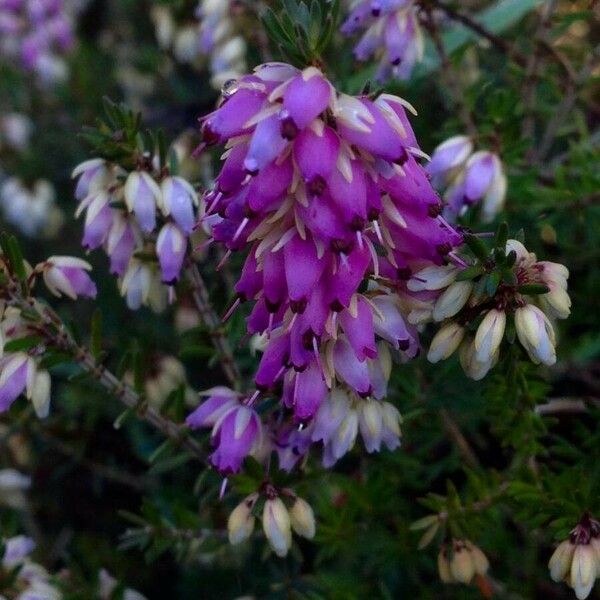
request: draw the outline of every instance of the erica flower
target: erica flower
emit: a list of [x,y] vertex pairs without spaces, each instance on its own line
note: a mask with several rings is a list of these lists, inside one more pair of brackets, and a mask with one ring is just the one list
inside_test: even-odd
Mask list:
[[446,188],[445,197],[446,203],[445,214],[450,220],[454,220],[473,205],[480,205],[482,222],[491,222],[503,208],[506,196],[507,182],[500,158],[494,153],[487,151],[478,151],[473,153],[473,144],[469,136],[457,135],[446,140],[436,148],[426,169],[431,176],[434,184],[440,189]]
[[158,234],[156,249],[162,273],[162,281],[169,284],[174,282],[179,278],[186,252],[187,246],[187,239],[184,233],[178,226],[173,223],[166,223]]
[[470,584],[475,576],[484,577],[489,567],[488,559],[482,551],[468,540],[459,540],[454,539],[449,545],[443,545],[438,556],[438,572],[443,583],[457,583]]
[[378,82],[393,78],[408,79],[415,64],[423,59],[424,41],[418,17],[418,7],[410,0],[354,0],[350,14],[342,27],[342,33],[350,35],[360,30],[366,30],[354,50],[355,57],[362,62],[368,60],[374,55],[381,61],[376,76]]
[[579,523],[571,532],[569,538],[559,544],[549,561],[549,567],[551,578],[557,582],[564,580],[575,592],[577,599],[582,600],[588,597],[596,579],[600,574],[600,525],[597,520],[585,514]]
[[191,428],[212,427],[212,443],[216,448],[210,458],[213,465],[222,473],[238,472],[245,458],[260,449],[263,437],[262,423],[254,410],[240,402],[240,398],[238,394],[226,388],[216,388],[209,391],[210,397],[186,418],[186,422]]
[[62,256],[52,256],[35,268],[42,269],[44,282],[48,288],[54,295],[59,296],[63,294],[74,300],[81,296],[86,297],[95,298],[97,292],[96,287],[87,272],[92,269],[91,265],[85,261],[74,257]]
[[21,393],[31,400],[37,415],[41,418],[47,416],[50,398],[50,377],[46,371],[38,369],[34,358],[22,352],[7,354],[0,360],[0,412],[6,412]]
[[254,493],[245,498],[231,513],[228,520],[228,534],[229,542],[233,545],[239,544],[249,538],[254,529],[256,519],[252,513],[254,507],[258,498],[258,494]]
[[125,184],[124,193],[125,201],[129,210],[134,213],[142,231],[149,232],[155,228],[156,224],[156,213],[157,205],[161,205],[162,197],[160,189],[158,185],[148,173],[144,171],[135,171],[130,173]]

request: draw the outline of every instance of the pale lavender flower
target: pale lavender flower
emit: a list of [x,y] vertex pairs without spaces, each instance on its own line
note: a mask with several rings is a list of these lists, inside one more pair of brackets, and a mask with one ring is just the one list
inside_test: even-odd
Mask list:
[[92,269],[91,265],[85,261],[74,257],[62,256],[50,256],[44,263],[40,263],[37,268],[42,270],[44,282],[48,288],[54,295],[59,297],[63,294],[74,300],[81,296],[86,297],[95,298],[97,292],[96,287],[87,272]]

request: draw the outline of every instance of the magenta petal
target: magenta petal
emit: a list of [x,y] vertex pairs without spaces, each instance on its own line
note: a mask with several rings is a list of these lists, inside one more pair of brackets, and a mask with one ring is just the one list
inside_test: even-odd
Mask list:
[[338,157],[340,144],[339,139],[334,130],[327,126],[325,126],[322,137],[318,135],[311,129],[306,129],[301,132],[294,142],[294,156],[297,164],[305,180],[309,185],[319,178],[327,180],[335,167]]
[[295,123],[299,129],[304,129],[328,107],[331,96],[331,89],[330,85],[322,76],[318,75],[313,76],[306,82],[302,73],[295,77],[286,89],[283,101],[284,108]]
[[287,294],[287,290],[284,263],[284,254],[281,250],[277,252],[267,252],[264,258],[263,270],[264,290],[267,306],[272,312],[276,311],[285,299]]
[[265,95],[264,93],[246,89],[240,89],[221,106],[215,111],[204,119],[203,128],[205,135],[211,138],[215,136],[221,141],[240,135],[247,131],[244,127],[247,122],[256,114],[261,110],[265,101]]
[[293,167],[291,159],[287,159],[281,165],[274,162],[265,167],[253,178],[248,187],[248,203],[251,211],[260,213],[269,211],[278,208],[276,204],[286,192],[292,181],[293,173]]
[[496,162],[491,154],[488,153],[483,156],[468,166],[464,182],[465,190],[465,195],[471,200],[477,200],[483,197],[491,184],[496,172]]
[[[334,169],[328,181],[328,187],[332,199],[343,215],[344,213],[346,222],[353,223],[357,223],[366,220],[367,214],[366,206],[367,202],[367,191],[366,176],[363,168],[359,161],[356,160],[352,162],[352,181],[348,182],[338,169]],[[363,226],[354,228],[360,230]]]
[[[223,474],[239,472],[244,459],[248,456],[259,433],[259,423],[257,415],[250,409],[244,406],[240,406],[224,417],[213,439],[213,443],[217,448],[210,457],[213,465]],[[241,431],[236,431],[238,422],[243,417],[248,418],[245,428]]]
[[348,309],[341,312],[339,318],[342,326],[350,344],[358,360],[363,361],[367,358],[373,358],[377,356],[377,351],[374,334],[372,309],[365,299],[359,295],[357,303],[357,314],[356,318],[352,317]]
[[240,297],[244,301],[254,298],[263,287],[263,272],[258,270],[255,254],[256,247],[253,247],[250,252],[244,264],[241,275],[235,286],[235,290]]
[[406,154],[403,141],[399,135],[387,122],[381,113],[379,108],[371,101],[363,98],[361,101],[368,109],[374,119],[374,123],[369,123],[370,132],[364,132],[348,127],[340,122],[338,130],[341,136],[348,142],[364,149],[376,156],[383,158],[387,160],[394,161],[404,158]]
[[6,381],[4,385],[0,390],[0,413],[9,409],[12,404],[25,389],[27,376],[27,362],[24,362],[23,365],[16,369],[10,377]]
[[282,374],[282,369],[287,363],[289,359],[290,347],[290,339],[288,334],[285,334],[270,340],[260,362],[255,378],[255,382],[258,389],[270,389],[273,385]]
[[229,411],[234,409],[239,405],[237,399],[232,395],[225,395],[217,394],[210,397],[196,408],[193,412],[188,415],[186,419],[186,425],[192,429],[196,429],[204,427],[213,427],[221,417],[222,417]]
[[[325,266],[325,261],[318,258],[316,247],[312,239],[308,238],[304,241],[298,234],[284,246],[285,268],[285,273],[291,302],[303,302],[306,306],[306,300],[317,283],[322,273]],[[299,310],[295,312],[303,312],[303,310]]]
[[250,173],[257,173],[269,163],[279,156],[285,149],[289,142],[282,137],[280,131],[280,125],[277,116],[274,115],[258,123],[251,139],[249,148],[244,163],[245,169]]
[[345,339],[339,338],[335,345],[333,354],[334,364],[337,376],[360,395],[366,395],[370,392],[371,388],[368,366],[366,361],[359,361],[352,348]]
[[245,178],[247,174],[244,168],[244,160],[248,151],[248,144],[238,144],[232,148],[229,154],[222,165],[221,170],[216,180],[218,190],[224,194],[229,194],[236,190]]
[[345,262],[340,259],[336,273],[326,280],[327,290],[327,299],[328,303],[334,310],[338,310],[349,305],[351,297],[357,290],[371,261],[371,256],[367,248],[361,249],[357,247],[349,253]]
[[80,268],[74,267],[60,267],[60,269],[68,280],[77,296],[95,298],[97,293],[96,286],[86,271]]
[[310,420],[316,413],[327,394],[327,387],[322,372],[315,360],[305,370],[296,374],[297,381],[295,391],[294,414],[296,421],[303,422]]

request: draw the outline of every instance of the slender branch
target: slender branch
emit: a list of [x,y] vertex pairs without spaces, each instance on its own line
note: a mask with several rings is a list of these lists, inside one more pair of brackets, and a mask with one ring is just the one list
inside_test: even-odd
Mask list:
[[480,464],[478,458],[456,423],[446,409],[442,408],[439,412],[443,422],[444,428],[456,446],[460,454],[468,465],[475,468],[479,468]]
[[213,343],[218,353],[221,366],[230,384],[236,388],[240,385],[242,378],[234,358],[232,350],[228,340],[223,331],[221,321],[212,308],[207,287],[195,263],[190,262],[186,271],[189,280],[192,286],[192,296],[196,307],[199,313],[201,318],[206,326]]
[[175,423],[148,406],[141,395],[107,369],[94,358],[88,349],[78,344],[67,329],[58,315],[48,307],[42,307],[32,299],[26,298],[19,293],[18,286],[11,285],[8,291],[11,304],[17,306],[28,314],[35,316],[41,325],[40,332],[45,337],[48,344],[61,350],[73,357],[75,361],[105,389],[120,400],[124,405],[156,429],[188,451],[201,462],[206,463],[206,458],[204,450],[198,442],[189,436],[186,427]]
[[539,415],[551,415],[563,413],[585,413],[589,411],[589,407],[600,408],[600,399],[596,398],[578,398],[566,397],[564,398],[556,398],[550,399],[547,403],[539,405],[535,407],[535,413]]

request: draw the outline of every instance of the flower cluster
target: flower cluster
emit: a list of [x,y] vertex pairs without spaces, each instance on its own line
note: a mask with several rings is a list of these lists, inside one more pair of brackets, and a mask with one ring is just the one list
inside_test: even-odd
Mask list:
[[179,62],[192,64],[199,67],[204,66],[208,59],[208,65],[211,75],[211,85],[218,90],[227,81],[241,76],[246,70],[246,43],[243,37],[238,34],[235,22],[236,2],[232,0],[200,0],[195,12],[195,20],[189,19],[184,23],[180,24],[170,8],[164,5],[153,6],[152,15],[155,26],[156,36],[162,49],[172,49],[174,56]]
[[482,551],[468,540],[461,540],[453,539],[451,543],[442,546],[438,555],[438,572],[441,580],[445,583],[462,583],[467,585],[471,583],[475,577],[484,577],[488,571],[489,565],[489,561]]
[[[499,359],[502,340],[513,330],[530,359],[536,364],[553,365],[556,361],[556,336],[551,320],[569,317],[571,303],[567,290],[568,270],[563,265],[546,261],[538,261],[536,255],[529,252],[521,242],[512,239],[507,241],[504,253],[495,253],[507,271],[492,289],[483,290],[481,284],[485,275],[484,266],[454,265],[428,267],[414,274],[408,285],[409,289],[429,292],[431,296],[430,319],[442,324],[432,341],[427,358],[434,363],[447,358],[459,348],[460,360],[467,375],[476,380],[483,378]],[[489,280],[482,283],[485,287],[489,286]],[[494,268],[492,262],[487,268]]]
[[248,333],[265,335],[265,350],[255,377],[256,393],[242,402],[247,412],[259,397],[282,388],[282,406],[291,413],[294,426],[279,419],[267,437],[289,458],[290,445],[296,458],[314,441],[322,441],[325,447],[324,463],[331,464],[353,446],[359,428],[368,450],[399,446],[399,414],[384,401],[391,367],[390,349],[403,361],[415,357],[419,350],[418,332],[407,316],[422,309],[424,295],[410,291],[405,282],[424,264],[443,264],[463,238],[440,216],[441,204],[417,158],[422,155],[405,112],[406,102],[391,95],[353,97],[338,93],[320,71],[313,67],[301,71],[280,62],[261,65],[253,74],[225,86],[221,106],[202,120],[203,147],[227,142],[225,160],[214,189],[204,197],[206,208],[203,222],[210,226],[214,240],[225,245],[228,253],[249,250],[236,290],[238,295],[228,313],[245,300],[255,303],[247,322]]
[[473,142],[468,136],[458,135],[446,140],[435,149],[430,162],[426,167],[435,186],[445,190],[444,197],[446,204],[444,214],[449,220],[454,221],[474,205],[481,204],[481,218],[484,223],[491,222],[502,209],[506,200],[507,179],[500,159],[497,154],[484,150],[473,152]]
[[[312,508],[306,501],[296,495],[289,489],[278,490],[271,485],[266,485],[264,489],[248,496],[238,505],[230,515],[228,522],[228,528],[229,540],[232,545],[237,545],[248,539],[254,530],[256,515],[259,511],[259,502],[263,500],[262,517],[263,530],[272,549],[280,558],[287,554],[292,544],[292,530],[298,535],[311,540],[315,534],[315,520]],[[284,498],[292,505],[287,508]]]
[[342,28],[342,34],[351,35],[360,30],[364,32],[359,42],[354,49],[354,57],[360,61],[368,61],[374,54],[380,61],[379,67],[375,76],[377,81],[384,82],[391,78],[408,79],[415,65],[423,59],[424,47],[424,37],[419,21],[419,8],[413,0],[355,0],[350,13]]
[[67,75],[67,66],[63,56],[73,47],[73,11],[67,0],[0,0],[0,55],[10,61],[17,60],[27,70],[35,73],[42,83],[51,83],[64,80]]
[[[6,412],[19,395],[24,394],[32,403],[38,417],[43,418],[47,416],[49,411],[51,380],[49,373],[41,364],[46,349],[42,343],[36,341],[38,333],[31,321],[24,318],[19,307],[10,305],[10,292],[7,298],[0,299],[0,412]],[[30,273],[28,280],[33,284],[40,275],[48,289],[55,296],[64,295],[72,299],[80,297],[96,297],[96,289],[87,272],[92,268],[88,263],[77,258],[61,256],[53,256],[36,266]],[[1,273],[6,274],[4,259],[0,256]],[[39,305],[40,311],[45,310]],[[3,289],[4,294],[8,289]]]
[[53,185],[47,180],[37,180],[30,188],[17,177],[11,177],[2,183],[0,187],[0,208],[6,221],[28,237],[39,237],[50,238],[55,237],[63,223],[64,215],[56,203],[55,191]]
[[575,592],[577,599],[584,600],[590,594],[596,579],[600,577],[600,522],[588,515],[584,515],[580,522],[571,532],[569,538],[559,544],[549,561],[549,568],[551,577],[555,582],[565,581]]
[[15,577],[2,577],[3,582],[10,581],[10,589],[1,589],[6,596],[20,600],[61,600],[63,596],[60,591],[51,581],[51,576],[44,567],[32,560],[29,556],[35,548],[35,544],[33,540],[27,537],[21,535],[3,540],[4,553],[1,566],[6,575],[9,573]]
[[88,251],[102,247],[110,258],[110,271],[120,278],[120,289],[130,309],[135,310],[147,304],[158,312],[166,306],[169,286],[173,285],[180,276],[188,248],[188,241],[196,221],[197,193],[184,178],[170,175],[166,169],[158,169],[152,161],[145,158],[140,159],[137,170],[128,171],[116,164],[97,158],[81,163],[73,172],[73,177],[78,178],[75,196],[80,203],[76,212],[78,216],[85,213],[83,245]]

